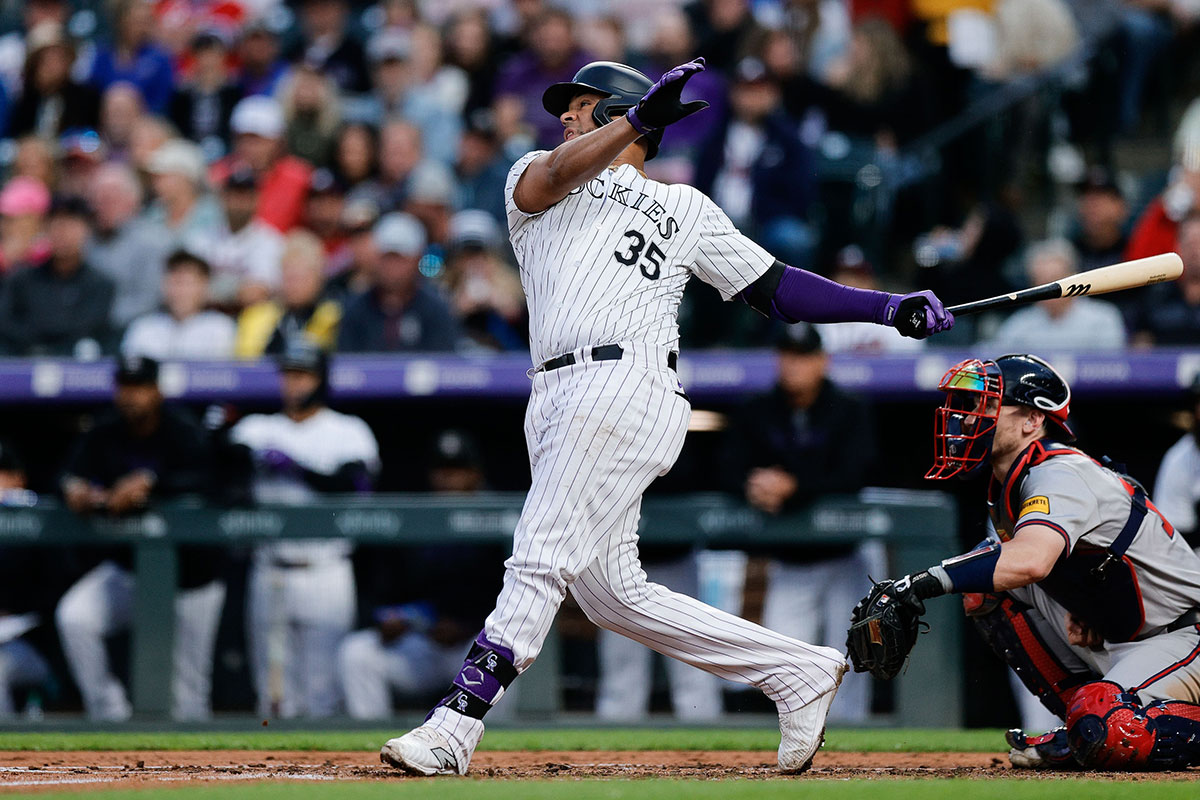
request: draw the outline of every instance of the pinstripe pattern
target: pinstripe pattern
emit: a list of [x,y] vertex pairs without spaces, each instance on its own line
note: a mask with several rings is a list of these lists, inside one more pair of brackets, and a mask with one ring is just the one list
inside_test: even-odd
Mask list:
[[[497,604],[483,626],[486,640],[512,652],[514,666],[521,672],[535,660],[568,589],[593,622],[718,676],[757,686],[776,702],[781,712],[795,711],[835,688],[845,659],[837,650],[802,643],[648,582],[637,555],[641,497],[651,481],[670,470],[683,445],[691,410],[674,372],[666,367],[668,353],[678,347],[677,313],[686,282],[694,275],[715,286],[728,300],[760,276],[775,259],[739,233],[712,201],[691,187],[656,183],[627,165],[605,172],[544,212],[530,216],[517,209],[511,196],[518,179],[538,152],[516,162],[505,185],[509,228],[530,310],[533,364],[570,352],[577,356],[575,365],[535,373],[524,425],[532,475]],[[458,750],[459,766],[466,764],[484,728],[480,721],[439,705],[426,723],[441,730]],[[591,361],[590,347],[617,343],[624,349],[621,360]]]

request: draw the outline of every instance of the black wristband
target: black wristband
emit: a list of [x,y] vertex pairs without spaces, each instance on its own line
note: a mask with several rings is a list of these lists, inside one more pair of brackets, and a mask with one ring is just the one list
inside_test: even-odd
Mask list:
[[918,599],[923,600],[943,595],[947,593],[940,578],[933,574],[928,570],[923,570],[909,577],[913,593]]

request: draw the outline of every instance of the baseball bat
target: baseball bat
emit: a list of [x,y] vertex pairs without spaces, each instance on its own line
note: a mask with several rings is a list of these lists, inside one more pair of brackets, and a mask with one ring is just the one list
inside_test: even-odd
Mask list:
[[1051,299],[1109,293],[1176,279],[1182,274],[1183,266],[1180,256],[1174,251],[1157,255],[1098,268],[1069,276],[1060,280],[1002,295],[949,307],[949,311],[956,316],[1006,308]]

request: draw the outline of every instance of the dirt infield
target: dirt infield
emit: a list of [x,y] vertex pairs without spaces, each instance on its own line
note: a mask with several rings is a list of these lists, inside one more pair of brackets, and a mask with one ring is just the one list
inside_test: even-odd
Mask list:
[[[393,781],[415,780],[379,763],[375,754],[367,752],[339,752],[174,751],[170,752],[0,752],[0,791],[143,788],[188,782],[253,781],[329,781],[348,780]],[[536,752],[478,752],[473,761],[471,775],[476,779],[547,779],[668,777],[702,779],[777,779],[773,752],[687,751],[540,751]],[[1053,773],[1014,772],[997,753],[865,753],[821,752],[809,776],[823,778],[1053,777]],[[1182,773],[1160,773],[1152,775],[1111,775],[1112,779],[1147,780],[1184,777]]]

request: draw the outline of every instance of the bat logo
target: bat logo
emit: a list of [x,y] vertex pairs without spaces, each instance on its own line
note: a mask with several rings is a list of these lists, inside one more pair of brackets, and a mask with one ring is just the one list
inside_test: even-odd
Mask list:
[[1063,296],[1068,297],[1078,296],[1087,294],[1091,288],[1091,284],[1070,284],[1065,292]]

